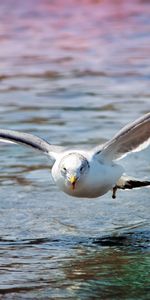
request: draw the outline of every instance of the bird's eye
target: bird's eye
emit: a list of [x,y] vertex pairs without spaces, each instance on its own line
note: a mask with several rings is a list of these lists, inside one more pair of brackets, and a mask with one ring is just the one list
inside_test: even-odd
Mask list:
[[80,169],[81,173],[83,170],[83,166],[81,166]]
[[63,171],[66,172],[68,170],[64,167],[63,166]]

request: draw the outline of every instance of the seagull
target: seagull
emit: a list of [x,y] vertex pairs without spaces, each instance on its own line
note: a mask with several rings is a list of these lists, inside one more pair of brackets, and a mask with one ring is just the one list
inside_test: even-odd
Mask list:
[[0,141],[15,143],[30,147],[47,155],[53,161],[52,174],[53,179],[59,189],[68,194],[75,197],[88,198],[95,198],[103,195],[112,189],[112,198],[116,198],[117,189],[121,189],[123,190],[135,188],[148,187],[150,186],[150,181],[146,180],[140,180],[124,175],[124,168],[117,162],[122,158],[131,152],[137,152],[142,150],[150,145],[150,112],[129,124],[122,129],[111,139],[105,143],[89,150],[73,149],[66,148],[62,146],[57,146],[49,144],[46,140],[31,134],[21,132],[12,130],[0,129]]

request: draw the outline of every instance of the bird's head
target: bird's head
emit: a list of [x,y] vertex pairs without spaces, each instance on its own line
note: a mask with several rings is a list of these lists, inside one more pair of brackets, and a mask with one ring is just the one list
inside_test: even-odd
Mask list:
[[82,155],[78,153],[71,153],[63,157],[59,165],[60,170],[61,174],[65,181],[65,184],[70,187],[70,189],[74,190],[76,189],[76,185],[82,180],[87,173],[89,169],[89,163],[87,159]]

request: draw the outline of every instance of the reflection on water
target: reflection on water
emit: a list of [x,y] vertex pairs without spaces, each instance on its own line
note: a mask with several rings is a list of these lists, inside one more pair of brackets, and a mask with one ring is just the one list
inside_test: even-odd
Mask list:
[[[11,257],[7,256],[7,260],[2,258],[1,262],[3,277],[10,284],[5,284],[1,290],[1,294],[12,295],[16,297],[19,293],[19,297],[25,299],[31,296],[32,292],[32,298],[40,297],[42,299],[46,299],[50,297],[50,299],[75,299],[100,299],[137,299],[137,295],[142,299],[148,299],[150,279],[149,281],[149,273],[150,263],[146,245],[148,236],[144,235],[140,231],[139,235],[125,235],[118,238],[92,239],[86,239],[82,236],[78,239],[70,236],[53,239],[40,239],[28,241],[23,240],[14,242],[10,240],[8,241],[0,240],[2,257],[6,250],[11,253]],[[16,269],[17,273],[13,276]]]
[[[6,0],[0,2],[0,21],[1,25],[0,36],[0,127],[25,131],[46,138],[53,144],[92,146],[101,143],[111,136],[126,123],[149,111],[149,50],[149,1],[124,1],[64,0],[48,1],[32,0],[23,2]],[[4,299],[141,299],[149,299],[149,271],[150,267],[149,252],[149,215],[150,209],[149,190],[127,192],[119,191],[117,200],[112,200],[110,194],[96,200],[86,200],[74,199],[58,191],[50,178],[51,161],[28,149],[13,145],[0,145],[0,154],[0,292]],[[130,156],[122,161],[127,173],[139,177],[150,177],[149,156],[150,150],[148,150]]]

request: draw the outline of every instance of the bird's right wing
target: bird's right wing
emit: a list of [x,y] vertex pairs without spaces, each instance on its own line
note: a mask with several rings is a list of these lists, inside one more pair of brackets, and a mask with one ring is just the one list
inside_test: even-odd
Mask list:
[[9,142],[17,144],[19,144],[30,147],[43,153],[49,155],[52,159],[56,159],[57,154],[63,151],[64,151],[64,147],[60,146],[55,146],[50,144],[46,141],[45,140],[34,135],[17,131],[2,129],[0,129],[0,141],[3,142]]

